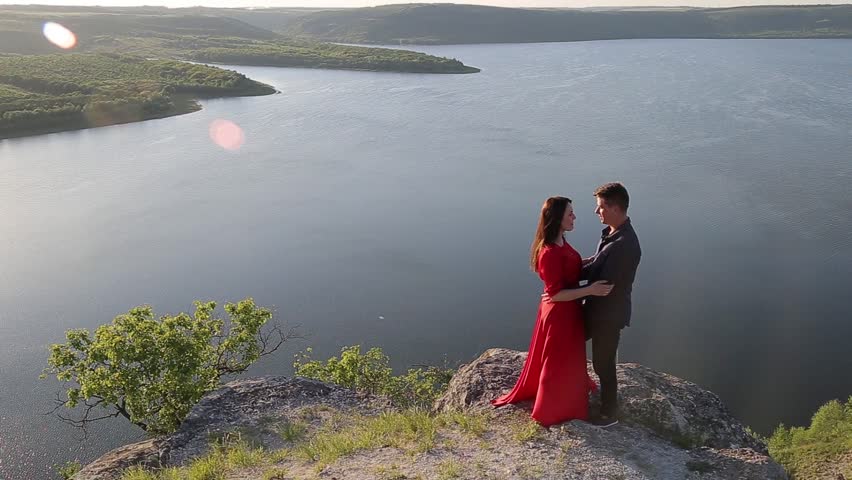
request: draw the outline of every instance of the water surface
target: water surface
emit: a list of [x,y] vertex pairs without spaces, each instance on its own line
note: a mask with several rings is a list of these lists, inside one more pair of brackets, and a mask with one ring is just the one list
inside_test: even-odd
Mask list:
[[[189,311],[193,299],[238,300],[248,295],[276,309],[279,319],[300,324],[309,338],[254,369],[254,373],[289,373],[292,353],[310,344],[322,358],[349,344],[383,347],[398,367],[443,361],[465,362],[492,346],[526,349],[541,285],[527,267],[527,254],[541,201],[556,193],[574,198],[578,221],[569,239],[582,254],[592,253],[599,231],[591,190],[610,179],[624,181],[632,194],[631,216],[645,251],[636,284],[633,326],[625,332],[619,357],[690,379],[716,392],[744,422],[765,433],[780,422],[802,424],[822,402],[852,395],[847,341],[852,335],[847,299],[852,273],[852,193],[852,97],[850,43],[842,40],[631,40],[582,43],[427,47],[423,51],[454,57],[484,70],[477,75],[425,75],[240,67],[241,71],[282,91],[276,96],[206,101],[202,112],[160,120],[0,142],[0,479],[43,478],[50,465],[75,458],[85,461],[141,435],[120,419],[93,429],[87,441],[48,415],[58,383],[36,379],[45,362],[47,345],[61,340],[65,329],[97,326],[136,305],[150,303],[159,312]],[[244,129],[247,143],[237,152],[224,151],[209,140],[208,127],[216,118],[234,121]]]

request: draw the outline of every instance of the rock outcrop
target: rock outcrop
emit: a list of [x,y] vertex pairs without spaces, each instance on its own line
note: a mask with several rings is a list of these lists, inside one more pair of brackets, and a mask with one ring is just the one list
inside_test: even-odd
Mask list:
[[[733,417],[718,396],[688,381],[635,364],[626,363],[617,365],[619,392],[620,418],[628,424],[645,427],[680,447],[749,448],[766,455],[766,447],[747,432],[743,424]],[[435,403],[435,408],[440,411],[464,408],[491,408],[489,401],[511,389],[519,375],[527,353],[504,349],[489,349],[474,361],[461,368],[452,379],[447,390]],[[599,397],[595,395],[591,398],[593,412],[599,404]],[[596,378],[590,362],[587,367],[590,375]]]
[[[731,415],[718,396],[688,381],[635,364],[627,363],[617,365],[621,425],[604,430],[579,421],[570,421],[570,428],[581,433],[585,447],[596,451],[596,462],[604,461],[635,467],[635,476],[624,478],[674,479],[691,478],[694,473],[702,473],[698,478],[741,479],[780,479],[788,478],[782,467],[768,457],[766,446],[747,432],[745,426]],[[510,390],[519,376],[527,353],[504,349],[490,349],[458,371],[451,381],[447,390],[434,404],[437,411],[468,409],[491,410],[490,400]],[[510,412],[517,409],[529,410],[530,405],[515,405],[495,410],[499,422],[500,411]],[[590,409],[593,413],[599,407],[599,395],[592,395]],[[590,362],[587,366],[590,376],[596,378]]]
[[[287,462],[285,479],[311,477],[343,479],[382,478],[375,472],[387,472],[391,464],[396,478],[437,478],[448,461],[460,465],[456,478],[629,479],[643,480],[722,479],[787,479],[785,471],[767,456],[765,445],[747,433],[745,427],[732,416],[718,397],[693,383],[634,364],[618,365],[622,423],[606,430],[575,420],[528,436],[517,434],[517,426],[527,422],[529,405],[512,405],[494,410],[488,402],[511,388],[519,375],[526,353],[492,348],[457,372],[445,393],[434,403],[435,412],[464,412],[487,415],[487,431],[474,442],[457,432],[439,433],[434,449],[424,452],[403,452],[390,442],[371,451],[360,451],[319,468],[302,459]],[[335,412],[345,418],[372,417],[395,409],[387,400],[316,381],[298,378],[266,377],[232,382],[203,398],[174,435],[117,449],[85,468],[75,478],[79,480],[115,479],[129,465],[161,466],[182,465],[208,451],[211,441],[235,431],[270,450],[296,447],[281,436],[279,427],[312,417],[309,428],[322,429],[322,411]],[[262,478],[262,472],[249,469],[229,478]],[[593,411],[598,399],[592,398]]]
[[118,477],[123,470],[133,466],[140,466],[150,468],[155,468],[160,466],[164,463],[161,458],[161,441],[157,439],[150,439],[131,444],[112,450],[84,468],[74,476],[74,479],[110,479]]
[[177,432],[161,442],[161,456],[169,465],[180,465],[207,452],[212,440],[234,431],[251,437],[252,442],[263,445],[268,449],[283,448],[283,443],[274,426],[294,421],[295,414],[304,408],[321,406],[336,410],[365,415],[375,415],[391,406],[387,400],[354,392],[344,388],[309,379],[271,376],[231,382],[204,397],[192,410]]

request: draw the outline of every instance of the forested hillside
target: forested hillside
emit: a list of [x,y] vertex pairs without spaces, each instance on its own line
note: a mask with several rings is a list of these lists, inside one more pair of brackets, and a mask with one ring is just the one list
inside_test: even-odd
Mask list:
[[328,41],[376,44],[447,44],[543,42],[644,38],[852,38],[852,5],[816,6],[743,7],[720,9],[683,8],[631,9],[527,9],[447,4],[409,4],[366,8],[317,11],[289,21],[279,30],[286,35]]
[[[32,6],[28,7],[0,7],[0,53],[33,54],[56,53],[57,49],[42,37],[42,25],[48,21],[57,22],[75,33],[78,41],[74,51],[83,52],[125,53],[223,64],[367,70],[424,73],[470,73],[478,71],[458,61],[414,52],[389,49],[329,45],[305,39],[295,40],[228,15],[259,19],[251,10],[195,9],[170,10],[156,7],[122,8]],[[276,14],[264,14],[268,21],[288,17],[288,10],[281,10]],[[292,15],[310,13],[314,10],[296,10]]]
[[61,55],[0,56],[0,138],[35,133],[123,123],[184,113],[198,108],[193,98],[216,96],[259,95],[275,93],[272,87],[253,81],[236,72],[205,66],[167,60],[152,60],[120,55],[69,54]]

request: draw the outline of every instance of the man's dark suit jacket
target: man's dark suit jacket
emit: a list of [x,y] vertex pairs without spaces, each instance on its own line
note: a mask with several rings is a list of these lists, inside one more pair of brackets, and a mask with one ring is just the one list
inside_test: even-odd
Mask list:
[[587,280],[591,283],[600,280],[605,280],[615,285],[609,296],[602,297],[594,296],[587,297],[584,302],[583,311],[586,321],[599,325],[620,328],[630,325],[632,287],[641,257],[641,250],[639,242],[629,218],[610,235],[608,227],[604,229],[596,253],[590,262],[583,267],[581,278]]

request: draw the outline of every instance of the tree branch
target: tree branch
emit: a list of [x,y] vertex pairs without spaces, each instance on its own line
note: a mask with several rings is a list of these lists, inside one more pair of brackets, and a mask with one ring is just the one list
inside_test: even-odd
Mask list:
[[[82,402],[83,411],[81,416],[78,419],[63,415],[60,411],[63,407],[68,408],[68,400],[62,400],[60,392],[57,392],[54,408],[50,411],[45,413],[45,415],[55,415],[64,423],[82,430],[85,439],[88,437],[88,427],[93,423],[97,421],[123,416],[144,430],[147,430],[147,425],[144,423],[132,421],[129,413],[126,409],[126,400],[122,398],[121,403],[117,404],[110,403],[101,397],[96,396],[86,399]],[[116,410],[111,413],[95,417],[93,412],[96,408],[109,409],[109,406]]]
[[[286,332],[279,324],[275,324],[266,332],[258,335],[257,343],[260,347],[260,352],[257,359],[273,354],[286,342],[290,340],[304,338],[297,332],[300,327],[299,325],[288,328]],[[217,361],[217,370],[220,375],[230,375],[242,373],[249,367],[237,368],[227,365],[223,358],[223,352],[220,351]]]
[[[275,353],[286,341],[304,338],[299,334],[297,333],[299,326],[290,327],[286,333],[284,331],[279,324],[275,324],[267,334],[259,336],[259,342],[261,346],[261,353],[259,354],[259,358]],[[274,346],[270,347],[271,343],[275,343]]]

